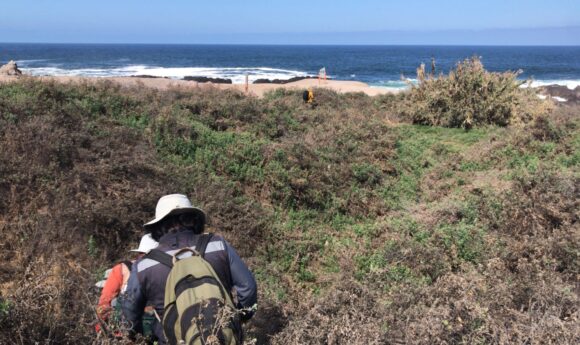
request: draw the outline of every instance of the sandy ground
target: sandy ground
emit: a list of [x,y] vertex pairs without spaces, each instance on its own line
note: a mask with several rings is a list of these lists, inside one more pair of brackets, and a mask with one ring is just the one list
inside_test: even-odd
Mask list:
[[[320,82],[316,79],[306,79],[295,82],[286,84],[249,84],[249,88],[248,92],[259,97],[263,96],[266,92],[280,88],[297,89],[305,89],[309,87],[317,88],[317,87],[330,89],[341,93],[354,92],[362,92],[372,96],[390,93],[396,93],[396,90],[372,87],[365,83],[356,81],[329,80]],[[221,89],[236,89],[241,91],[245,91],[245,85],[241,84],[217,84],[159,78],[116,77],[100,78],[68,77],[62,75],[57,77],[32,77],[41,80],[53,80],[63,82],[71,82],[103,80],[111,80],[125,86],[133,86],[142,85],[153,88],[162,89],[173,87],[193,88],[214,87]],[[0,76],[0,82],[9,82],[17,79],[16,77],[4,76]]]

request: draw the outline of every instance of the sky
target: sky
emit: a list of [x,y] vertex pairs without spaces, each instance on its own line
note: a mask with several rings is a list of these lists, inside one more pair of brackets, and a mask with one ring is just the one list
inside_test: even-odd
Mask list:
[[400,1],[378,0],[313,0],[309,1],[265,0],[212,0],[208,1],[182,0],[108,0],[90,1],[68,0],[14,0],[1,3],[0,22],[0,42],[95,43],[163,43],[244,44],[423,44],[446,45],[468,44],[503,45],[580,45],[580,0],[412,0]]

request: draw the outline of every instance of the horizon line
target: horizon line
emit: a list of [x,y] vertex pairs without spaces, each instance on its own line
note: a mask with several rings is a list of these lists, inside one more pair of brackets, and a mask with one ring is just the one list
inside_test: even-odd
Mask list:
[[221,46],[357,46],[378,47],[382,46],[401,47],[479,47],[580,47],[580,44],[494,44],[440,44],[436,43],[422,44],[412,43],[408,44],[370,43],[365,43],[361,44],[353,43],[202,43],[192,42],[190,43],[176,42],[163,43],[159,42],[63,42],[15,41],[9,41],[5,42],[0,42],[0,44],[39,44],[56,45],[60,44],[81,45],[184,45]]

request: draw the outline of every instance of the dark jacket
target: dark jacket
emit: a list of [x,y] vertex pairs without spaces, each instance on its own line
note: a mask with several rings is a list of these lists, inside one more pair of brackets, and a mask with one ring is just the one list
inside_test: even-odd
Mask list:
[[[144,307],[149,304],[154,307],[159,317],[163,317],[164,307],[165,286],[170,268],[154,260],[144,257],[133,265],[125,296],[121,300],[124,316],[134,332],[142,332],[141,327]],[[237,300],[238,308],[249,308],[255,305],[257,301],[257,285],[251,272],[230,244],[218,235],[214,235],[208,244],[205,253],[205,260],[208,261],[219,277],[226,290],[235,292],[234,296]],[[182,248],[190,247],[194,248],[200,235],[195,235],[191,230],[164,235],[160,240],[157,249],[172,255]],[[161,344],[165,344],[162,326],[159,322],[155,323],[154,332]],[[252,317],[250,313],[246,318]]]

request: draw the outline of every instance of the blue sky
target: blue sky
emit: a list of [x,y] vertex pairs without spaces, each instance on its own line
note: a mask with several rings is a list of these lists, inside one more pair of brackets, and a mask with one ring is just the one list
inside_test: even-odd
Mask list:
[[1,4],[0,21],[0,42],[66,42],[89,43],[240,43],[263,44],[517,44],[531,45],[535,44],[580,45],[580,0],[488,0],[484,1],[454,0],[443,1],[413,0],[402,1],[374,0],[345,1],[341,0],[280,1],[270,0],[212,0],[208,1],[182,0],[158,1],[148,0],[101,0],[97,1],[65,0],[14,0]]

